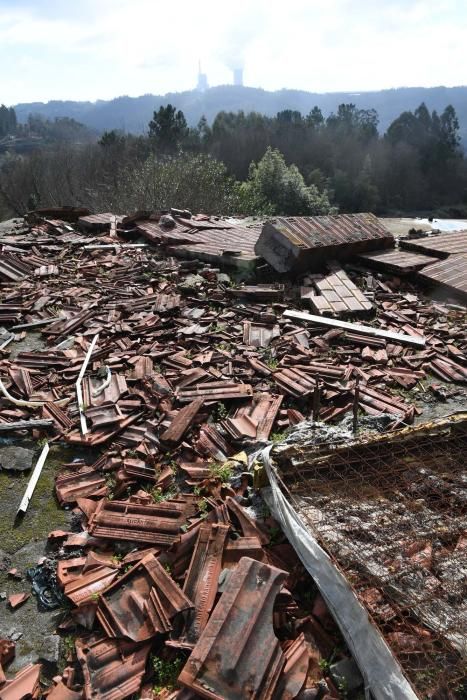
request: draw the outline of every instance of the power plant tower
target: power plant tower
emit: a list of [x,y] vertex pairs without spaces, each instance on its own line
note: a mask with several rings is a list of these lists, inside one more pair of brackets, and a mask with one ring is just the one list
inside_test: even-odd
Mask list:
[[208,85],[207,74],[203,73],[201,69],[201,62],[199,59],[198,73],[197,90],[203,92],[207,90],[209,86]]
[[243,86],[243,68],[237,68],[233,69],[233,84],[236,86]]

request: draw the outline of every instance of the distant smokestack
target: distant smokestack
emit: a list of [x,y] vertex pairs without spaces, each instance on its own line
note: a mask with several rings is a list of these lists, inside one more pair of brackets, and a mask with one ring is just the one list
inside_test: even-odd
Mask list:
[[203,92],[207,90],[209,86],[208,85],[207,74],[203,73],[201,67],[201,61],[199,61],[198,73],[197,90]]
[[236,86],[243,86],[243,68],[237,68],[233,69],[233,84]]

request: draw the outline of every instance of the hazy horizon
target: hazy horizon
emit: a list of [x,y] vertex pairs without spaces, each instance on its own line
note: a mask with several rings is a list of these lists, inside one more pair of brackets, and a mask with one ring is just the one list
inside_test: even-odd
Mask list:
[[355,94],[401,87],[455,87],[467,84],[464,67],[464,39],[467,26],[467,7],[459,0],[382,0],[378,3],[368,0],[291,0],[286,11],[273,8],[266,0],[241,0],[224,8],[212,0],[204,0],[196,6],[183,0],[176,5],[154,3],[150,0],[82,0],[78,6],[59,0],[0,0],[0,54],[3,71],[0,101],[9,104],[63,100],[90,101],[187,91],[196,86],[199,58],[211,86],[231,84],[233,67],[244,67],[244,85],[269,91],[283,89],[322,93],[346,92]]

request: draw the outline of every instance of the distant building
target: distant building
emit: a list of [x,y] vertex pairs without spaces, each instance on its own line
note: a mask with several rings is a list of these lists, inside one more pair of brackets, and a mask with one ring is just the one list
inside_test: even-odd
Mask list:
[[207,74],[202,72],[201,67],[201,61],[199,61],[198,76],[197,87],[195,88],[199,91],[203,92],[207,90],[209,86],[207,78]]
[[237,86],[243,86],[243,68],[237,68],[233,69],[233,84]]

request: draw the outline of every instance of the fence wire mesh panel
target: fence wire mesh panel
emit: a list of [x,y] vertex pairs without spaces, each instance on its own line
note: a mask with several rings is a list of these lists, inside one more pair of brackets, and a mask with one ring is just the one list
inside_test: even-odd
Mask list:
[[283,445],[276,456],[280,478],[294,505],[309,529],[343,572],[387,641],[420,697],[463,698],[467,696],[466,654],[467,650],[467,538],[466,497],[467,414],[459,414],[427,425],[339,445],[322,442],[314,446]]

